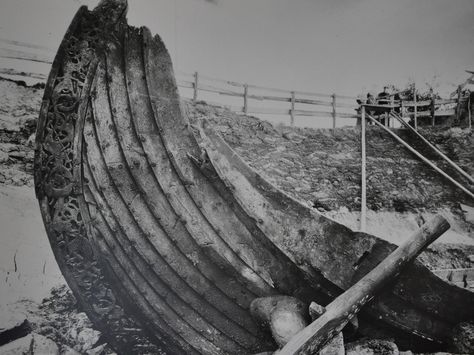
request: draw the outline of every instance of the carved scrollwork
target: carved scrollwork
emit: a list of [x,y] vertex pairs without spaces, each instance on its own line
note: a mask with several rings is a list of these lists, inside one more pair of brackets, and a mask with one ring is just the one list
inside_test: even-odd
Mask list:
[[104,33],[114,37],[120,28],[126,5],[117,8],[119,13],[106,13],[110,6],[106,1],[92,13],[83,8],[77,14],[58,52],[46,90],[38,126],[36,155],[35,160],[35,188],[45,217],[47,232],[57,259],[68,282],[96,325],[101,325],[112,345],[122,352],[129,353],[159,353],[158,348],[147,340],[139,325],[126,314],[110,286],[103,263],[95,251],[94,236],[87,232],[91,227],[84,222],[90,218],[82,193],[75,190],[74,186],[82,184],[82,173],[80,163],[82,153],[77,151],[77,144],[82,141],[82,123],[86,116],[90,116],[88,98],[95,68],[94,64],[106,39]]

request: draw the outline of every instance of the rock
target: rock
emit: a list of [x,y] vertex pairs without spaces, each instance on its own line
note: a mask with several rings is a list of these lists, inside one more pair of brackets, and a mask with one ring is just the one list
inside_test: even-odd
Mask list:
[[455,326],[452,332],[452,340],[453,344],[452,345],[455,351],[462,354],[474,354],[474,323],[463,322]]
[[29,334],[32,330],[31,324],[25,319],[21,322],[17,322],[13,323],[6,327],[2,319],[2,325],[0,328],[0,346],[8,343],[15,340],[23,337]]
[[33,333],[21,338],[16,340],[5,345],[0,348],[0,355],[16,355],[20,354],[39,355],[59,355],[60,353],[58,346],[51,340],[45,337],[35,333]]
[[105,354],[106,349],[107,345],[105,344],[103,344],[87,351],[86,352],[87,355],[98,355]]
[[319,355],[345,355],[346,353],[345,354],[344,340],[342,332],[340,332],[329,342],[320,350]]
[[20,312],[16,312],[8,307],[0,307],[0,346],[27,335],[32,331],[31,325],[26,318],[25,315]]
[[85,352],[94,348],[99,340],[101,333],[98,331],[91,328],[84,328],[78,333],[77,337],[77,341],[80,345],[80,350],[81,352]]
[[287,309],[278,308],[272,312],[270,319],[270,326],[273,337],[278,345],[282,347],[295,335],[300,331],[304,329],[307,325],[304,318],[299,314]]
[[474,207],[469,206],[461,203],[460,206],[463,213],[464,213],[466,222],[474,224]]
[[60,350],[60,354],[63,355],[82,355],[82,354],[75,350],[69,347],[70,346],[63,345]]
[[363,340],[355,342],[349,343],[345,345],[346,355],[399,355],[399,351],[397,346],[393,342],[386,340],[382,340],[373,339],[369,340]]
[[270,297],[257,298],[251,302],[250,309],[252,316],[263,323],[270,326],[273,337],[279,346],[282,347],[298,332],[307,326],[307,305],[294,297],[284,296],[272,296]]
[[0,151],[0,163],[4,163],[8,161],[9,157],[10,156],[6,153],[2,151]]

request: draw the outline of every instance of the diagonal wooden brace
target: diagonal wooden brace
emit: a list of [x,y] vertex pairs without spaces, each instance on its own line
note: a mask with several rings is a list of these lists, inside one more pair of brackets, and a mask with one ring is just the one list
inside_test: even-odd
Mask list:
[[368,302],[374,297],[375,293],[381,289],[386,283],[400,274],[401,270],[415,258],[425,248],[445,232],[450,226],[446,219],[438,215],[426,223],[404,243],[400,246],[370,272],[327,306],[324,314],[294,336],[277,355],[309,354],[317,354],[325,344],[341,331],[351,318]]

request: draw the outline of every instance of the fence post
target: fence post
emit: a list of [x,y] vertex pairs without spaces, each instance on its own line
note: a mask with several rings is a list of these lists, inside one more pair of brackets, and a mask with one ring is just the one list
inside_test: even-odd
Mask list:
[[332,110],[333,128],[333,134],[335,133],[336,123],[336,94],[334,93],[331,95],[332,99]]
[[414,83],[413,89],[413,93],[414,111],[414,122],[415,130],[419,129],[418,128],[417,119],[417,102],[416,87]]
[[365,109],[366,109],[363,104],[361,107],[361,166],[361,207],[360,224],[360,228],[362,232],[366,232],[366,119],[365,114],[366,116]]
[[471,103],[472,105],[471,100],[472,92],[469,92],[468,105],[468,126],[470,131],[472,128],[472,122]]
[[431,95],[431,102],[430,106],[432,122],[432,127],[436,126],[435,125],[435,96],[433,92]]
[[291,91],[291,102],[290,119],[291,119],[290,123],[293,128],[294,125],[294,119],[295,101],[295,92],[293,91]]
[[194,74],[194,78],[193,89],[194,89],[193,96],[193,102],[196,103],[198,94],[198,74],[197,70]]
[[248,112],[248,84],[244,84],[244,113],[247,114]]
[[461,110],[461,86],[459,85],[457,89],[457,101],[456,118],[457,122],[460,122]]
[[403,119],[404,113],[404,109],[403,100],[404,99],[400,98],[400,115]]

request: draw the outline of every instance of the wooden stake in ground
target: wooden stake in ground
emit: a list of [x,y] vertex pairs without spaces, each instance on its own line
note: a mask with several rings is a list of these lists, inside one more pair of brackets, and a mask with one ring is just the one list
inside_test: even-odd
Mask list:
[[425,248],[445,232],[450,226],[446,219],[438,215],[429,222],[425,224],[403,244],[393,252],[383,261],[354,285],[328,305],[324,314],[292,338],[277,355],[310,354],[315,354],[331,339],[342,330],[348,322],[360,309],[364,305],[372,299],[374,295],[380,288],[399,274],[404,266],[408,264]]

